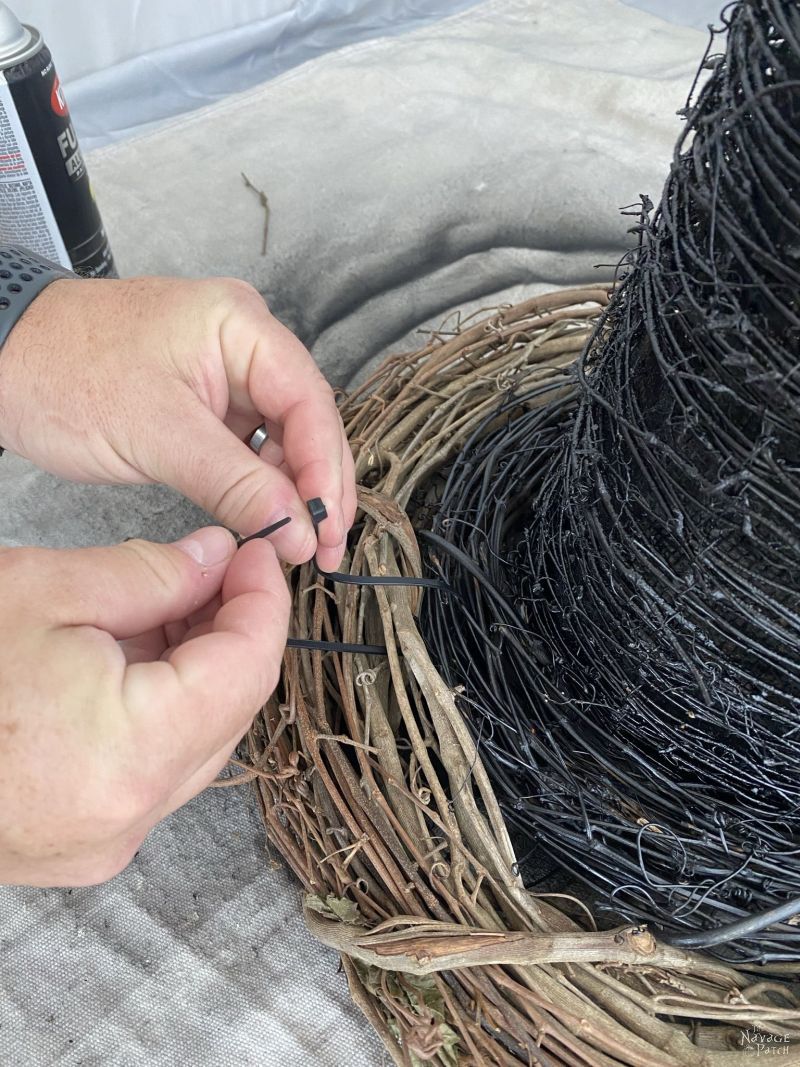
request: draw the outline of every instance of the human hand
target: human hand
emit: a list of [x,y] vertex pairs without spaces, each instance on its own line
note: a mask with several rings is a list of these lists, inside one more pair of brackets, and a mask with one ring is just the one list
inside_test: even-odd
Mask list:
[[216,775],[276,683],[288,625],[289,595],[274,548],[261,539],[236,550],[232,535],[217,527],[207,527],[172,546],[133,541],[116,547],[70,550],[0,549],[0,882],[44,886],[93,884],[110,878],[129,862],[152,825],[202,790]]
[[[168,483],[241,534],[250,534],[288,516],[293,520],[270,538],[282,559],[294,563],[305,562],[316,552],[322,570],[336,570],[356,508],[352,459],[331,390],[304,346],[270,314],[257,291],[240,281],[142,278],[129,280],[56,280],[27,309],[0,352],[0,444],[59,476],[84,482]],[[320,527],[318,545],[304,502],[315,497],[323,499],[329,517]],[[265,420],[271,438],[257,457],[244,441]]]

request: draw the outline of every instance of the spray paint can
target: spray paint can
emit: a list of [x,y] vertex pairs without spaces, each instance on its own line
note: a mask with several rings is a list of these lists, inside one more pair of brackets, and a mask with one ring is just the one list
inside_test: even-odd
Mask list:
[[17,242],[86,277],[105,277],[117,275],[108,241],[93,195],[86,168],[50,52],[36,28],[21,24],[4,3],[0,2],[0,240]]

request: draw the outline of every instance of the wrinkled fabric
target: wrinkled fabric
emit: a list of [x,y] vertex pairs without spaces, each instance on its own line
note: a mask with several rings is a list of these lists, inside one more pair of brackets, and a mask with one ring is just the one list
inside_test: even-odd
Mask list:
[[[703,34],[654,19],[612,0],[494,0],[401,37],[370,41],[323,56],[250,91],[142,137],[102,149],[88,163],[119,266],[125,274],[236,275],[256,284],[282,319],[301,334],[333,381],[346,384],[383,353],[414,345],[453,308],[493,305],[540,289],[609,277],[630,238],[618,209],[646,193],[657,198],[679,126],[677,117],[706,41]],[[296,885],[266,848],[252,791],[209,790],[152,832],[131,867],[107,886],[72,891],[0,889],[0,1063],[217,1067],[225,1063],[315,1067],[376,1067],[388,1061],[348,996],[333,953],[313,943],[301,926]],[[0,464],[0,542],[62,545],[109,543],[133,535],[168,541],[205,519],[166,488],[73,487],[7,455]],[[241,171],[268,194],[272,211],[267,256],[261,256],[262,208],[242,182]]]

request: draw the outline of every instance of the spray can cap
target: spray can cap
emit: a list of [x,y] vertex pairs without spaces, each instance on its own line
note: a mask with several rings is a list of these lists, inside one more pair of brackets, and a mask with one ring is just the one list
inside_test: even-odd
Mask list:
[[0,60],[24,51],[32,40],[33,35],[29,29],[21,23],[5,3],[0,2]]

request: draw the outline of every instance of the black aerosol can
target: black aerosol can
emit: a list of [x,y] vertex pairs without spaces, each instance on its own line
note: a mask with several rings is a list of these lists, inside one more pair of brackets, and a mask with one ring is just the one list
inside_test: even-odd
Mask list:
[[116,273],[107,237],[91,189],[88,174],[50,53],[37,29],[20,23],[6,5],[0,2],[0,240],[17,242],[87,277],[113,277]]

